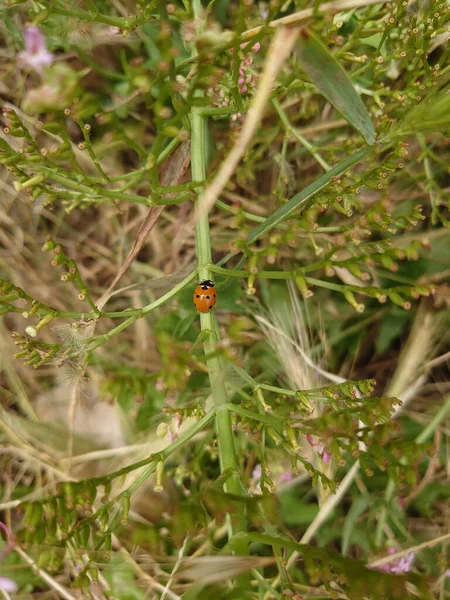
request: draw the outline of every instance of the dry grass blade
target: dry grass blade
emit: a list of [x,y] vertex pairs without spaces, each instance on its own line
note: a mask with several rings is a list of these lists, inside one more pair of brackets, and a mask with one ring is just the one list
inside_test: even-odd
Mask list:
[[[166,206],[162,205],[151,208],[139,229],[132,248],[125,261],[107,290],[98,301],[97,306],[101,310],[111,296],[112,291],[118,282],[123,276],[137,256],[148,236]],[[186,141],[173,153],[165,164],[165,168],[161,182],[163,186],[170,186],[178,184],[189,166],[190,160],[190,142]]]
[[[275,20],[269,23],[269,27],[274,28],[297,24],[311,19],[315,14],[324,13],[338,13],[345,10],[360,8],[377,4],[383,4],[383,0],[335,0],[330,2],[327,2],[313,8],[307,8],[297,12]],[[242,39],[245,40],[249,39],[260,33],[264,27],[259,26],[243,32]]]
[[439,537],[422,543],[402,550],[398,552],[381,558],[371,562],[368,565],[369,568],[376,568],[387,564],[393,562],[409,553],[415,553],[420,550],[426,548],[430,548],[438,544],[445,542],[450,539],[450,533],[448,533]]
[[252,570],[253,569],[268,566],[275,563],[275,558],[261,557],[227,556],[204,556],[206,557],[189,558],[182,560],[175,577],[196,582],[200,582],[204,585],[210,585],[218,582],[235,578],[241,574]]
[[221,166],[216,176],[200,198],[195,217],[196,222],[211,209],[228,182],[253,137],[262,118],[266,102],[271,92],[274,80],[291,51],[300,31],[300,28],[290,29],[284,28],[278,31],[270,47],[259,87],[249,109],[240,135],[231,151]]
[[438,339],[439,322],[435,314],[426,309],[423,305],[418,312],[410,335],[407,344],[401,354],[393,377],[386,391],[386,395],[404,399],[404,395],[424,371],[424,367],[430,359],[434,357],[437,347],[436,343]]

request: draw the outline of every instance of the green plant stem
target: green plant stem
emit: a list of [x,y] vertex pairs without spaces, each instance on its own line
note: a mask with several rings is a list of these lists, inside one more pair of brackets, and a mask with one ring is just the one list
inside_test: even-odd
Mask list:
[[282,122],[284,127],[287,134],[291,134],[301,145],[305,147],[322,167],[325,171],[329,171],[331,168],[329,164],[324,160],[316,150],[314,146],[307,141],[291,124],[286,114],[283,110],[280,104],[276,98],[272,98],[272,104],[279,116]]
[[[227,405],[228,401],[227,393],[223,376],[224,369],[221,358],[214,354],[218,338],[216,320],[214,312],[207,313],[200,313],[200,323],[202,332],[207,332],[207,338],[204,343],[205,356],[210,356],[206,362],[208,369],[216,413],[216,420],[221,467],[222,471],[229,469],[234,473],[225,485],[226,492],[241,495],[241,488],[238,474],[235,448],[230,415]],[[205,119],[196,108],[193,108],[190,116],[191,126],[191,166],[193,181],[204,181],[206,172],[204,140],[205,126]],[[198,221],[196,229],[196,247],[198,263],[198,272],[200,280],[211,278],[211,272],[209,267],[211,263],[211,250],[209,224],[207,214]]]
[[[224,377],[224,368],[221,357],[215,355],[215,348],[219,339],[216,318],[213,310],[206,313],[200,313],[200,326],[206,337],[204,344],[204,354],[208,357],[206,361],[215,409],[218,443],[221,471],[229,470],[233,473],[224,486],[225,491],[238,496],[242,494],[231,417],[227,406],[228,398]],[[206,171],[205,130],[205,118],[197,107],[193,107],[190,114],[191,138],[191,163],[192,181],[205,181]],[[212,261],[211,244],[208,215],[204,214],[197,222],[196,229],[196,248],[198,264],[198,273],[200,280],[211,278],[209,267]],[[231,532],[245,530],[245,514],[242,506],[239,510],[237,526],[231,526]],[[200,0],[194,0],[193,7],[196,18],[201,20],[203,12]],[[246,553],[246,545],[241,545],[235,550],[240,554]],[[197,199],[197,204],[201,198],[200,194]]]

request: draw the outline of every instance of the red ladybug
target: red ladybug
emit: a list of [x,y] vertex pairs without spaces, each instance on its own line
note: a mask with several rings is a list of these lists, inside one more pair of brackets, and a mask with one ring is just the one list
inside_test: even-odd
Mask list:
[[193,296],[194,303],[198,311],[202,313],[208,313],[216,303],[216,294],[215,285],[213,281],[209,280],[205,280],[200,282],[198,286],[195,288]]

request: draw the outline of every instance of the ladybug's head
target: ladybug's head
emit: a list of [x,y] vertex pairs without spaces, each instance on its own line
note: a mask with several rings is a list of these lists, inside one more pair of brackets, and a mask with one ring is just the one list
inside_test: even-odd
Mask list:
[[205,281],[201,281],[199,285],[205,290],[209,288],[212,288],[216,286],[212,280],[203,280]]

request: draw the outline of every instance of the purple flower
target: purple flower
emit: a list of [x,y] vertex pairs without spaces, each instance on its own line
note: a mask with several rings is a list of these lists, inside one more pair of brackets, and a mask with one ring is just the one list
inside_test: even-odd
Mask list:
[[46,45],[45,38],[39,27],[35,26],[26,27],[24,38],[25,36],[25,50],[20,52],[18,55],[18,61],[21,66],[35,70],[37,72],[41,72],[43,68],[49,66],[53,61],[53,54],[47,50]]

